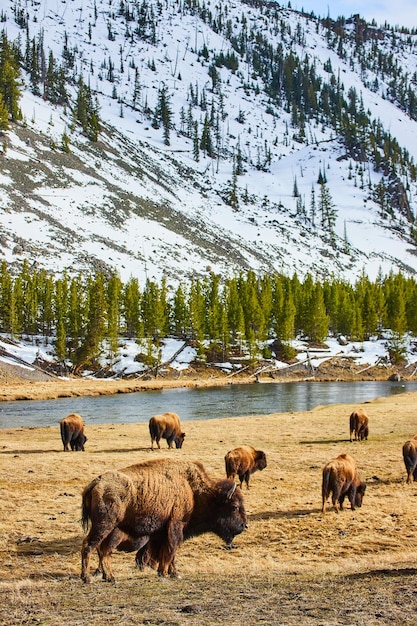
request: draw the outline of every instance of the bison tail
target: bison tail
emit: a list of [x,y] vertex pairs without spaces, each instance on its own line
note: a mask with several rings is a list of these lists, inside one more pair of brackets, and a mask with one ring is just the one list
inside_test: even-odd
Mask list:
[[330,494],[330,470],[326,468],[323,472],[322,485],[322,509],[324,513],[324,510],[325,504]]
[[67,424],[61,422],[60,424],[60,428],[61,438],[64,444],[66,444],[65,443],[68,439],[69,441],[67,428],[68,428]]
[[84,532],[88,532],[89,523],[91,516],[91,504],[92,492],[96,484],[96,479],[84,489],[82,497],[82,507],[81,524]]

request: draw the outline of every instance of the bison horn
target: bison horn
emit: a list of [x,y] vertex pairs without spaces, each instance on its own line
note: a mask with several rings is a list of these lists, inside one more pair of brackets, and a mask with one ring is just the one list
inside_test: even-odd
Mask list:
[[227,499],[231,499],[237,487],[237,483],[234,482],[232,487],[231,488],[228,492],[227,495]]

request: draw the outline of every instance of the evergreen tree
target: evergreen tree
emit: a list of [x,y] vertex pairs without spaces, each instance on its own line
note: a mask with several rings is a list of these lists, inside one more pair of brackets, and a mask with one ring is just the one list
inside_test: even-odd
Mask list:
[[241,341],[244,335],[245,328],[244,323],[244,317],[242,304],[240,298],[236,278],[232,279],[227,279],[225,287],[225,292],[227,316],[227,320],[229,331],[234,342]]
[[107,307],[106,288],[104,276],[98,273],[95,277],[89,277],[87,287],[87,304],[86,327],[82,343],[77,349],[74,356],[74,362],[76,366],[76,373],[84,366],[97,366],[97,362],[102,350],[102,343],[106,336],[106,325]]
[[17,330],[16,325],[16,316],[14,290],[13,280],[9,271],[8,270],[6,262],[2,260],[0,272],[0,326],[3,332],[9,333],[11,336],[15,336]]
[[68,135],[66,129],[65,129],[62,136],[61,141],[61,146],[64,153],[69,154],[70,152],[70,140]]
[[205,299],[200,279],[192,279],[190,287],[188,302],[188,308],[190,312],[190,322],[192,338],[197,340],[200,345],[204,338],[205,334]]
[[62,362],[68,357],[67,344],[68,309],[69,301],[69,287],[67,275],[65,271],[62,277],[55,281],[54,290],[54,318],[56,321],[56,329],[55,350],[58,360]]
[[406,309],[405,286],[405,282],[403,276],[400,274],[395,275],[391,274],[388,278],[386,282],[387,291],[386,296],[386,327],[391,329],[397,336],[402,336],[406,330]]
[[310,340],[321,342],[325,340],[328,334],[329,320],[327,315],[325,306],[323,288],[320,283],[317,283],[312,286],[312,290],[306,305],[304,316],[304,331]]
[[68,326],[67,330],[69,354],[71,359],[75,359],[75,354],[84,338],[85,334],[86,321],[85,317],[86,301],[86,289],[81,276],[72,279],[69,287],[68,320]]
[[107,325],[106,338],[108,343],[110,358],[113,359],[117,356],[118,350],[118,339],[120,335],[121,304],[122,283],[118,275],[112,275],[108,282],[107,289]]
[[154,281],[147,279],[143,292],[141,306],[144,325],[144,332],[146,337],[151,337],[159,341],[160,337],[163,337],[169,328],[169,311],[166,296],[167,295],[165,281],[162,281],[161,287]]
[[258,296],[258,287],[256,275],[253,271],[249,270],[245,284],[244,291],[244,301],[243,308],[245,320],[245,327],[246,339],[253,344],[256,339],[263,339],[265,336],[265,320]]
[[326,184],[320,184],[320,190],[319,207],[321,218],[321,225],[331,236],[334,235],[334,230],[336,223],[336,216],[337,218],[336,208],[332,200],[330,192]]
[[3,98],[2,94],[0,92],[0,133],[1,135],[2,131],[7,131],[9,128],[9,113],[6,105]]
[[56,357],[59,362],[63,362],[67,355],[66,342],[66,338],[65,325],[63,319],[59,318],[57,322],[56,330],[55,349],[55,353]]
[[172,112],[167,91],[166,85],[163,85],[158,92],[158,100],[157,105],[154,116],[154,120],[153,124],[155,128],[159,128],[161,124],[163,128],[164,141],[165,145],[170,145],[170,131],[172,124]]
[[183,287],[180,283],[175,291],[172,309],[172,327],[175,335],[179,336],[186,335],[189,330],[189,312],[186,300],[186,296]]
[[137,278],[130,278],[124,287],[123,294],[123,311],[125,322],[127,336],[131,338],[135,336],[139,337],[143,336],[143,326],[141,316],[141,295],[139,285]]
[[93,100],[92,94],[89,86],[86,86],[81,75],[78,82],[78,89],[75,110],[74,112],[75,118],[81,126],[87,137],[93,141],[97,141],[100,130],[100,124],[97,101]]
[[17,120],[21,119],[21,112],[19,106],[19,101],[21,96],[20,87],[20,73],[18,61],[15,53],[10,44],[4,31],[3,31],[0,37],[0,92],[3,103],[6,107],[9,115],[13,122]]
[[314,228],[315,225],[316,213],[317,209],[316,205],[315,192],[313,184],[311,189],[310,206],[310,221]]
[[200,144],[200,148],[204,154],[212,158],[214,156],[213,145],[211,135],[210,124],[208,114],[206,113],[204,120],[203,128],[201,138]]
[[195,161],[198,162],[199,160],[199,153],[200,145],[198,133],[198,122],[196,121],[194,122],[193,123],[193,156]]

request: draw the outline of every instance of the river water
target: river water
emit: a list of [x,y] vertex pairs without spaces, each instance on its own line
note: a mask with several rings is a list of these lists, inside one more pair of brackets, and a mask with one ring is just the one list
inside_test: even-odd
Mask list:
[[69,398],[41,401],[26,401],[0,402],[0,428],[47,426],[54,426],[65,416],[73,412],[81,414],[85,423],[123,423],[148,422],[152,415],[168,411],[178,412],[182,421],[267,414],[310,410],[319,405],[358,403],[378,397],[384,397],[409,391],[417,391],[417,381],[400,383],[388,382],[304,382],[231,385],[207,388],[184,388],[111,395],[94,397]]

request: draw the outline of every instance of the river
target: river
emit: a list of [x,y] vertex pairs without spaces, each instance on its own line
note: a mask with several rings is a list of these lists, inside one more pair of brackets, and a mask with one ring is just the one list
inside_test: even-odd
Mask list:
[[342,404],[352,404],[409,391],[417,391],[417,382],[305,382],[229,385],[220,387],[202,388],[183,388],[78,398],[65,398],[53,400],[0,402],[0,428],[23,427],[54,426],[69,413],[76,412],[82,415],[85,423],[121,423],[148,422],[152,415],[168,411],[178,412],[182,421],[269,414],[310,410],[319,405]]

